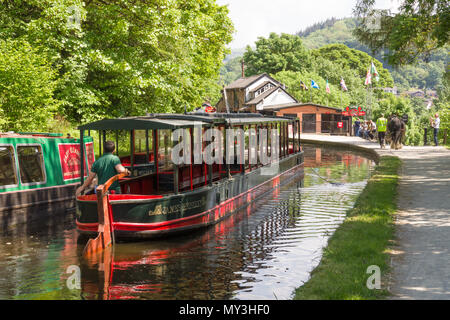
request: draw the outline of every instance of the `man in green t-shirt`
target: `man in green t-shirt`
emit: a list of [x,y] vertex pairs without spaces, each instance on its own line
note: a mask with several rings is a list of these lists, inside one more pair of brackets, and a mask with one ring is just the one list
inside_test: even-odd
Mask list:
[[381,148],[385,148],[385,137],[387,125],[387,119],[384,118],[384,114],[381,114],[381,117],[377,119],[376,125],[377,127],[378,135],[380,146]]
[[[106,182],[111,178],[116,175],[124,172],[130,175],[130,171],[123,167],[120,161],[119,157],[113,154],[115,150],[115,145],[113,141],[106,141],[104,145],[104,154],[93,163],[90,174],[82,186],[79,187],[76,191],[76,196],[80,195],[85,188],[92,183],[93,180],[97,175],[98,179],[98,185],[104,184]],[[113,190],[117,193],[121,193],[119,183],[120,182],[116,181],[110,186],[109,190]]]

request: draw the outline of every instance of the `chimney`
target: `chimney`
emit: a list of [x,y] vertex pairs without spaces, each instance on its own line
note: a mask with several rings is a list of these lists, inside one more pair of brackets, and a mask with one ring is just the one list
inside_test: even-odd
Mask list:
[[241,63],[241,77],[243,78],[245,77],[244,70],[245,68],[244,61],[242,58]]

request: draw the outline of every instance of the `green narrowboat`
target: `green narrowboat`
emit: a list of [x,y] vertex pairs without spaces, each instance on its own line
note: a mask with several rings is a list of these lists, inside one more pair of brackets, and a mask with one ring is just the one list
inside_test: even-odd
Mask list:
[[[84,136],[84,150],[80,153],[80,140],[55,133],[19,133],[9,132],[0,134],[0,223],[3,231],[9,230],[22,223],[29,223],[45,217],[44,213],[50,213],[63,212],[68,209],[75,208],[75,190],[80,181],[81,176],[80,155],[84,155],[84,167],[89,169],[95,159],[93,145],[93,138]],[[84,169],[84,176],[87,176],[87,170]]]

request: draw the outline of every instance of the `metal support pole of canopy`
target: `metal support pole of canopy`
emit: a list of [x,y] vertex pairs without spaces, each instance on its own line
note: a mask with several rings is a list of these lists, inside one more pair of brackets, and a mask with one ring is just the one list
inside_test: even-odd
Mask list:
[[84,182],[84,143],[84,131],[82,128],[80,131],[80,181],[82,185]]
[[145,162],[147,166],[150,161],[149,148],[149,137],[148,128],[145,132],[146,146],[146,155]]

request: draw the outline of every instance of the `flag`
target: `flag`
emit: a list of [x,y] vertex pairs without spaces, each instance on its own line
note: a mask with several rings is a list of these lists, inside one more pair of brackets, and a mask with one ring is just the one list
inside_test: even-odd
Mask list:
[[306,90],[307,92],[308,88],[304,83],[303,81],[300,81],[300,86],[302,90]]
[[379,81],[379,75],[377,71],[373,62],[371,64],[371,76],[375,78],[375,81]]
[[311,87],[314,88],[319,89],[319,86],[313,81],[315,80],[311,80]]
[[329,84],[327,79],[326,82],[326,92],[329,93],[330,93],[330,89]]
[[370,70],[371,72],[370,68],[371,70],[370,66],[367,71],[365,82],[365,83],[363,84],[368,85],[372,83],[371,78],[371,74]]
[[343,91],[348,91],[347,87],[346,86],[345,82],[343,78],[341,78],[340,84]]

